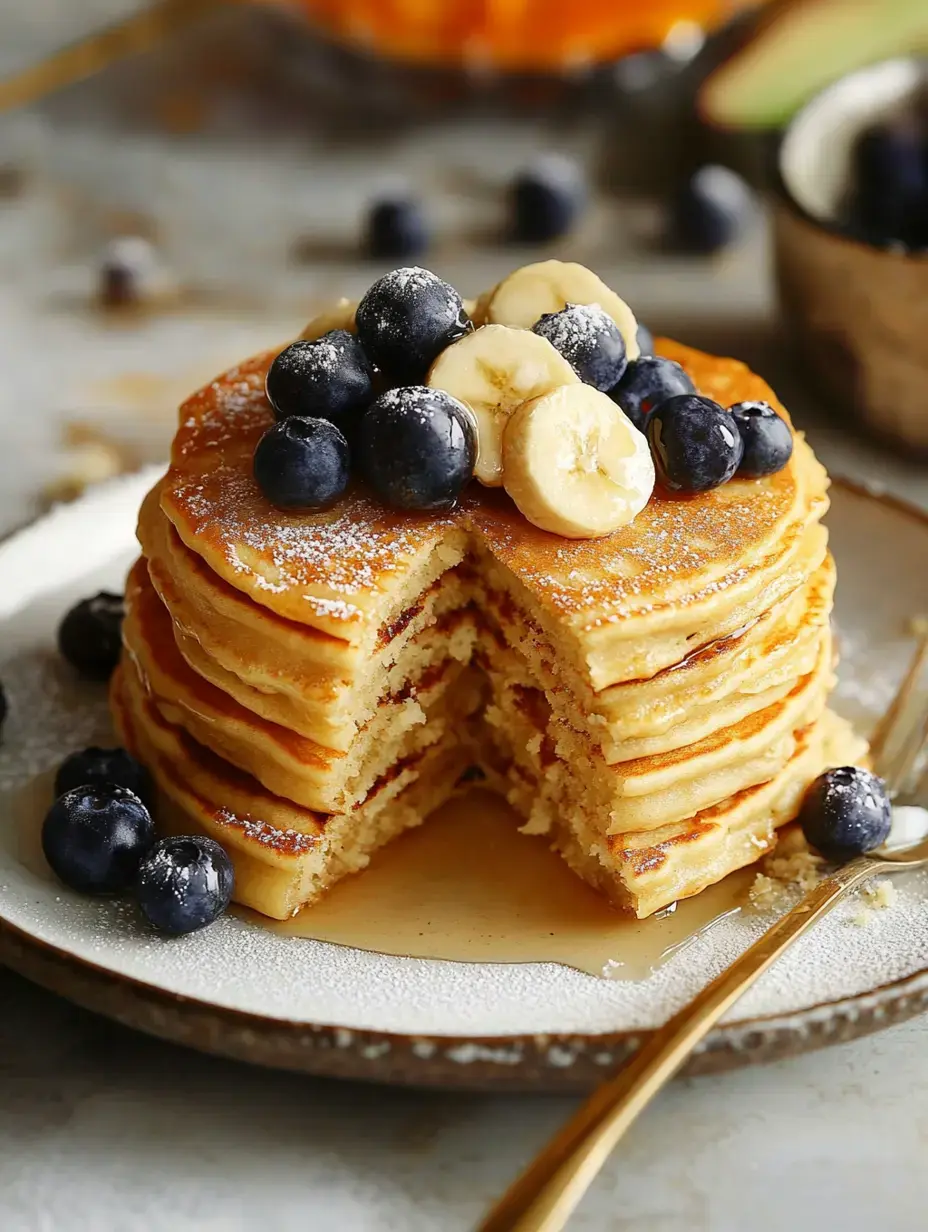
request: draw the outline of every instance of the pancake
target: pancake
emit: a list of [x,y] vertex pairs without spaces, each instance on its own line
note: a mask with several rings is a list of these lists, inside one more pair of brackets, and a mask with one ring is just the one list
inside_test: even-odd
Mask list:
[[[569,664],[597,691],[613,683],[649,676],[684,659],[688,649],[737,631],[795,589],[824,558],[827,538],[817,525],[827,506],[825,472],[799,433],[791,460],[783,470],[762,480],[734,480],[720,488],[685,499],[655,496],[635,520],[606,538],[593,541],[567,540],[532,527],[498,491],[472,491],[453,513],[435,517],[390,511],[357,489],[324,514],[299,515],[277,510],[261,495],[250,471],[254,445],[273,420],[264,393],[264,376],[272,355],[263,355],[212,383],[185,404],[159,503],[185,545],[204,559],[212,572],[271,612],[348,643],[340,652],[358,664],[368,661],[381,634],[435,581],[470,550],[482,558],[479,567],[554,641],[560,663]],[[701,392],[713,397],[767,400],[786,416],[768,385],[740,364],[665,342],[658,349],[687,368]]]
[[681,899],[695,895],[737,869],[755,862],[775,846],[777,828],[794,820],[808,784],[827,768],[860,762],[867,747],[844,720],[826,710],[817,723],[798,734],[793,755],[774,778],[746,789],[684,822],[655,830],[614,836],[604,845],[580,818],[573,818],[569,827],[559,820],[554,829],[554,845],[576,872],[613,901],[616,906],[643,918]]
[[[481,751],[479,735],[472,742],[450,733],[435,747],[379,785],[360,809],[346,816],[314,813],[275,798],[251,777],[214,755],[164,718],[125,663],[113,679],[111,691],[115,721],[125,744],[153,770],[169,805],[162,822],[171,833],[196,829],[224,844],[234,860],[236,875],[235,900],[273,918],[286,919],[347,874],[363,869],[375,849],[422,820],[457,790],[464,770]],[[792,759],[774,779],[680,824],[606,840],[560,818],[552,834],[554,846],[578,874],[608,896],[619,909],[642,918],[681,898],[692,896],[737,868],[756,860],[773,847],[776,828],[793,819],[806,784],[827,766],[859,760],[864,746],[845,723],[829,712],[803,733]],[[500,756],[483,746],[483,760],[489,771],[485,785],[502,790],[498,771],[490,767]]]
[[[418,515],[389,511],[358,486],[322,515],[284,513],[270,505],[252,480],[253,446],[273,419],[264,394],[265,354],[224,375],[183,404],[169,469],[139,511],[141,555],[129,578],[123,666],[113,684],[113,708],[124,737],[150,767],[170,807],[170,825],[192,825],[227,844],[237,867],[236,899],[275,917],[299,910],[455,791],[465,769],[475,764],[520,814],[525,831],[545,834],[570,865],[621,908],[643,917],[705,887],[768,850],[776,826],[793,819],[804,788],[827,766],[858,754],[858,741],[826,708],[835,670],[830,618],[836,576],[821,518],[827,507],[827,476],[798,432],[791,459],[780,472],[682,499],[657,491],[630,524],[596,541],[567,540],[532,527],[501,491],[472,486],[450,514]],[[686,367],[700,391],[720,401],[766,400],[788,417],[767,385],[742,365],[662,341],[658,350]]]
[[[139,535],[152,584],[172,617],[179,649],[194,670],[265,717],[335,750],[349,750],[360,726],[374,714],[383,692],[394,692],[410,683],[417,671],[426,672],[436,658],[450,653],[464,663],[470,659],[474,643],[464,613],[472,594],[459,569],[451,569],[382,631],[374,652],[363,664],[345,657],[352,651],[349,644],[258,607],[211,572],[202,559],[185,547],[159,508],[160,485],[149,494],[140,511]],[[422,631],[415,652],[417,666],[405,662],[400,672],[391,670],[408,642]]]
[[371,791],[363,806],[346,814],[327,815],[299,808],[268,793],[250,776],[210,752],[164,718],[126,662],[113,677],[110,693],[115,724],[123,742],[153,772],[163,798],[158,827],[169,833],[201,832],[221,843],[231,855],[235,871],[234,900],[272,918],[285,919],[324,892],[340,878],[364,868],[374,850],[424,818],[448,799],[473,757],[469,748],[451,733],[440,746],[426,751],[405,765],[396,765]]
[[253,774],[269,791],[309,808],[330,812],[351,808],[366,796],[373,782],[395,765],[438,739],[446,726],[468,718],[482,704],[481,678],[464,664],[449,656],[417,677],[416,687],[384,696],[375,718],[358,734],[349,753],[330,749],[260,716],[262,696],[251,689],[250,709],[235,699],[235,690],[224,691],[190,668],[175,642],[170,616],[151,585],[142,561],[131,570],[127,584],[124,642],[135,669],[155,705],[173,725],[180,726],[207,748]]

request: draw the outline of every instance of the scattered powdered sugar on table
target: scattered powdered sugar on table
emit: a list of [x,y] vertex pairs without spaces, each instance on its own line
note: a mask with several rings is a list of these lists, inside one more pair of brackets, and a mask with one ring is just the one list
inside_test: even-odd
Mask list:
[[[46,526],[59,545],[81,554],[93,579],[76,579],[67,596],[40,598],[16,613],[9,597],[23,581],[6,566],[17,556],[0,546],[0,589],[10,604],[2,627],[5,662],[0,669],[12,703],[0,751],[0,916],[35,937],[115,972],[178,994],[265,1017],[341,1026],[347,1040],[355,1029],[471,1038],[459,1046],[460,1063],[484,1054],[472,1037],[530,1033],[593,1033],[650,1027],[666,1019],[769,924],[771,916],[744,916],[721,924],[644,982],[602,981],[553,964],[519,965],[459,964],[389,957],[278,934],[229,915],[204,932],[169,940],[148,932],[130,903],[81,897],[56,884],[37,853],[36,833],[50,788],[46,776],[73,748],[108,737],[104,688],[79,684],[54,653],[54,627],[71,599],[103,585],[118,586],[123,566],[109,561],[132,552],[134,509],[152,478],[145,476],[96,504],[89,519],[82,503]],[[860,994],[928,968],[928,877],[921,873],[894,879],[898,901],[873,915],[865,929],[852,926],[854,904],[840,908],[798,943],[733,1010],[732,1020],[785,1013]],[[901,576],[899,588],[878,607],[846,612],[855,637],[870,629],[865,667],[892,680],[902,672],[908,644],[899,637],[911,596],[922,582]],[[848,579],[847,594],[866,593],[866,577],[874,561],[897,550],[891,528],[862,541],[837,563]],[[97,544],[92,530],[100,518],[125,520],[119,543]],[[43,531],[33,533],[34,580],[44,569]],[[513,1053],[503,1039],[494,1043],[501,1064]],[[550,1063],[567,1064],[567,1053],[558,1051]]]

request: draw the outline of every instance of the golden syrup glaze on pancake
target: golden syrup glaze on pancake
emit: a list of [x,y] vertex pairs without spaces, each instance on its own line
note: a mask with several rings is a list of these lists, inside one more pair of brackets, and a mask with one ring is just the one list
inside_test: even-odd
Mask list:
[[751,843],[741,864],[753,862],[773,845],[776,828],[792,821],[808,782],[825,767],[858,762],[866,751],[865,742],[855,734],[847,722],[828,710],[816,722],[796,733],[796,746],[790,761],[774,779],[744,789],[717,805],[702,810],[686,822],[649,832],[615,835],[607,838],[608,857],[623,869],[622,879],[642,890],[647,882],[655,883],[666,874],[668,862],[692,866],[695,847],[700,849],[695,858],[708,872],[707,882],[693,881],[692,894],[714,880],[710,848],[748,828]]
[[264,379],[274,353],[266,353],[215,380],[181,406],[180,425],[172,446],[171,467],[161,493],[162,506],[183,540],[229,582],[271,610],[353,642],[365,637],[364,617],[423,552],[440,544],[455,521],[448,517],[413,516],[393,511],[356,489],[331,510],[321,514],[290,514],[275,508],[262,496],[252,476],[252,457],[257,441],[274,420],[264,392]]
[[706,643],[691,651],[681,660],[650,677],[623,682],[601,691],[598,696],[599,708],[612,719],[627,721],[639,707],[652,707],[659,698],[675,699],[686,696],[693,685],[711,693],[713,684],[723,686],[742,677],[756,685],[758,673],[763,677],[763,666],[782,658],[828,623],[832,608],[836,574],[833,558],[828,554],[820,567],[803,586],[799,587],[778,604],[733,633]]
[[[251,777],[209,752],[184,732],[170,724],[146,696],[129,659],[117,671],[110,686],[113,710],[123,743],[152,767],[166,796],[185,813],[186,821],[227,845],[233,855],[258,862],[280,878],[293,879],[298,866],[318,848],[327,818],[272,796]],[[766,849],[773,827],[791,819],[790,795],[800,793],[821,766],[803,766],[811,736],[827,724],[845,725],[828,713],[817,725],[798,734],[799,744],[791,762],[771,781],[747,790],[687,820],[647,832],[618,835],[605,839],[611,863],[622,869],[622,878],[631,892],[654,895],[668,865],[679,882],[670,899],[692,894],[704,887],[699,871],[712,865],[711,855],[728,834],[748,824],[756,831],[750,841],[759,856]],[[849,728],[843,746],[836,750],[839,762],[852,755]],[[301,905],[292,901],[287,911],[273,912],[281,917]],[[832,755],[821,763],[836,764]]]
[[[358,681],[377,668],[376,651],[386,651],[397,638],[416,632],[414,625],[440,624],[452,609],[462,607],[470,596],[461,592],[474,581],[463,564],[451,568],[379,630],[372,654],[363,654],[360,647],[281,616],[256,603],[210,570],[202,557],[185,546],[160,508],[160,486],[156,486],[143,502],[139,517],[138,533],[153,585],[171,614],[183,653],[192,640],[202,648],[192,665],[199,671],[204,655],[265,693],[287,693],[326,725],[346,726],[340,737],[350,740],[353,729],[352,691]],[[304,732],[326,744],[335,736],[315,736],[312,730]]]
[[323,775],[344,759],[345,754],[328,749],[277,724],[260,718],[190,668],[178,650],[170,616],[151,585],[144,562],[140,558],[129,573],[125,590],[126,616],[123,632],[124,643],[149,694],[160,708],[179,706],[204,717],[215,728],[224,720],[249,727],[256,739],[260,728],[261,742],[276,742],[286,754]]
[[222,840],[234,849],[245,850],[270,863],[282,864],[313,849],[319,842],[327,817],[277,798],[262,788],[252,777],[211,752],[164,718],[146,693],[131,661],[124,661],[112,678],[110,689],[111,706],[121,740],[155,773],[160,789],[202,825],[222,830]]
[[[759,660],[769,659],[785,646],[794,642],[807,629],[820,627],[828,622],[832,604],[832,596],[835,580],[834,559],[828,554],[823,565],[812,578],[806,589],[807,602],[798,621],[793,624],[785,625],[776,619],[776,611],[768,611],[746,626],[723,638],[717,639],[692,652],[683,660],[657,675],[677,674],[674,686],[684,682],[681,677],[692,674],[722,659],[729,660],[736,655],[748,644],[751,633],[756,629],[760,635],[757,642],[757,656]],[[783,604],[788,604],[791,595]]]
[[[310,809],[341,811],[366,794],[368,784],[386,767],[376,748],[370,749],[375,762],[366,780],[355,782],[345,754],[324,747],[261,715],[259,697],[250,709],[191,669],[178,651],[168,613],[150,583],[142,560],[130,572],[126,590],[126,616],[123,626],[124,643],[141,684],[166,721],[183,730],[214,753],[253,775],[269,792]],[[460,686],[465,665],[453,660],[434,664],[402,693],[382,699],[380,706],[391,735],[405,733],[406,753],[432,739],[421,724],[422,711],[430,713],[440,693],[448,722],[457,721],[475,695],[474,687]],[[403,706],[415,690],[412,714],[404,721],[396,707]],[[362,767],[353,766],[355,776]]]
[[[718,804],[703,810],[675,828],[678,832],[654,842],[656,832],[648,832],[649,843],[642,847],[634,842],[640,835],[619,834],[608,836],[606,841],[611,855],[628,866],[631,875],[638,876],[657,869],[674,849],[704,840],[710,833],[727,827],[732,813],[750,805],[752,801],[770,793],[770,780],[744,789]],[[785,771],[798,761],[808,749],[814,726],[810,725],[796,733],[796,746]],[[759,848],[758,855],[763,854],[763,849]]]
[[638,795],[650,790],[644,783],[681,768],[684,777],[692,777],[697,763],[705,769],[716,766],[719,757],[734,760],[739,751],[754,746],[763,735],[795,730],[804,717],[813,718],[824,709],[828,692],[833,681],[833,657],[831,634],[824,629],[815,667],[812,672],[798,680],[786,696],[766,708],[749,715],[731,726],[717,730],[695,743],[648,756],[614,764],[610,767],[624,795]]
[[[252,450],[273,419],[262,389],[270,354],[257,357],[219,378],[184,404],[172,454],[172,465],[161,491],[161,505],[183,541],[226,581],[276,613],[353,642],[373,642],[392,594],[400,593],[414,567],[458,532],[458,554],[473,540],[510,571],[542,610],[578,630],[595,631],[641,613],[654,620],[679,618],[679,610],[738,585],[765,569],[772,574],[826,507],[826,476],[799,434],[792,461],[779,473],[761,480],[735,480],[714,491],[683,499],[658,492],[633,522],[605,539],[576,542],[540,531],[527,522],[504,495],[472,486],[455,512],[436,516],[397,513],[355,488],[333,509],[321,515],[288,514],[272,507],[259,492],[251,474]],[[763,398],[787,415],[766,383],[735,360],[714,357],[662,340],[658,350],[686,366],[701,392],[725,402]]]
[[[247,594],[231,585],[211,569],[203,558],[184,544],[173,525],[162,513],[160,503],[162,482],[151,490],[142,503],[138,523],[138,537],[155,585],[167,605],[175,611],[175,621],[181,628],[185,627],[178,614],[184,603],[192,605],[190,627],[196,625],[198,633],[209,632],[210,626],[220,620],[220,635],[214,640],[218,649],[226,639],[221,621],[246,625],[256,609]],[[266,607],[258,609],[262,639],[272,638],[279,630],[285,637],[298,632],[300,639],[300,661],[312,663],[314,680],[337,679],[351,671],[349,643],[313,627],[290,620]]]

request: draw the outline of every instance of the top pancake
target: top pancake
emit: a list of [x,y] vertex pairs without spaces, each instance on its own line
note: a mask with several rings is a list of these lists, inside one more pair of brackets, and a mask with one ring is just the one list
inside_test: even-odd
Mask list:
[[[269,611],[352,645],[360,655],[371,654],[379,633],[424,588],[470,551],[502,583],[587,674],[594,688],[652,673],[678,660],[687,640],[722,635],[761,613],[799,586],[825,557],[825,535],[815,526],[826,508],[826,475],[799,434],[791,461],[781,472],[760,480],[735,480],[711,492],[681,499],[656,490],[645,510],[631,523],[603,540],[575,541],[544,532],[526,522],[504,494],[473,485],[457,509],[446,515],[420,515],[391,511],[361,489],[351,490],[335,508],[317,515],[279,511],[262,496],[252,476],[252,456],[258,439],[274,418],[264,395],[264,377],[273,354],[264,354],[223,375],[183,404],[169,471],[160,488],[160,506],[182,540],[221,579]],[[685,365],[699,391],[726,405],[746,399],[765,399],[787,417],[768,385],[736,360],[716,358],[664,340],[657,351]],[[644,658],[621,652],[630,642],[648,648]]]

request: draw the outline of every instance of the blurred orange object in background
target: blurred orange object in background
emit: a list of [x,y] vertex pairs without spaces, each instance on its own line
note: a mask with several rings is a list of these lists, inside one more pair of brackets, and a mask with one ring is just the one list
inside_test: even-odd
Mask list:
[[737,11],[752,6],[751,0],[298,0],[311,17],[330,36],[386,57],[432,64],[452,64],[522,71],[547,71],[609,61],[629,53],[660,46],[681,23],[707,30],[721,23]]

